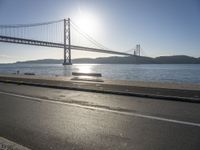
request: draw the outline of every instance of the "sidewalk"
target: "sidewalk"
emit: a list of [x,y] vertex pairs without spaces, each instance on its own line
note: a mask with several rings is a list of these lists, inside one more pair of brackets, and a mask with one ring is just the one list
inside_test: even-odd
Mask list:
[[[81,80],[71,77],[60,77],[62,76],[54,77],[23,75],[0,75],[0,82],[12,83],[30,85],[46,87],[55,88],[67,89],[93,92],[104,93],[123,95],[143,97],[154,98],[173,100],[185,101],[190,102],[195,102],[199,103],[200,101],[200,85],[198,84],[185,84],[163,83],[151,82],[131,81],[113,80],[95,79],[94,77],[94,81],[85,81],[81,79]],[[98,82],[102,80],[104,82]]]

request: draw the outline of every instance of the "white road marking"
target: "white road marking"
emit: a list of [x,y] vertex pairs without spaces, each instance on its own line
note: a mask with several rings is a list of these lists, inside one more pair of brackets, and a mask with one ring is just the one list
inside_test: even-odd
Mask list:
[[185,125],[191,126],[200,127],[200,123],[198,123],[183,121],[179,120],[171,119],[160,117],[150,115],[146,115],[132,112],[128,112],[116,110],[114,110],[103,108],[91,106],[84,105],[72,103],[57,101],[52,100],[48,99],[40,98],[29,96],[22,95],[11,93],[0,91],[0,94],[2,94],[17,97],[24,98],[25,100],[28,99],[33,101],[50,102],[52,103],[63,104],[77,107],[89,109],[96,110],[111,112],[119,114],[131,116],[145,118],[155,120],[163,121],[173,123]]

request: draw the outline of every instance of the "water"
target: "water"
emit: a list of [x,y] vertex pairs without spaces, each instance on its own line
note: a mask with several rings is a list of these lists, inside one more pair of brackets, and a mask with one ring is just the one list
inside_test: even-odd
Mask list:
[[72,71],[73,72],[86,72],[84,73],[91,72],[102,73],[103,77],[107,79],[129,80],[140,81],[151,81],[160,82],[183,83],[191,83],[200,84],[200,64],[142,64],[138,65],[130,64],[77,64],[70,66],[63,66],[60,64],[7,64],[5,65],[0,65],[0,73],[16,73],[18,69],[19,71],[20,69],[20,73],[30,72],[34,73],[38,75],[44,75],[53,76],[57,75],[66,76],[70,76]]

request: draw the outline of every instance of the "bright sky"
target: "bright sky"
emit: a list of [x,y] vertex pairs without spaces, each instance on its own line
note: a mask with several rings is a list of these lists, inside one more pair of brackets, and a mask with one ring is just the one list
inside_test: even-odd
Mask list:
[[[135,47],[136,44],[140,44],[143,50],[142,54],[147,56],[154,57],[164,55],[188,55],[196,57],[200,57],[200,0],[0,0],[0,24],[18,24],[35,23],[56,20],[70,17],[84,32],[86,32],[98,42],[113,50],[122,51],[126,51]],[[63,49],[48,48],[33,46],[27,46],[4,43],[0,43],[0,63],[1,63],[48,58],[63,59]],[[85,57],[93,57],[108,56],[104,54],[80,52],[72,52],[72,58]],[[72,34],[72,37],[77,36]]]

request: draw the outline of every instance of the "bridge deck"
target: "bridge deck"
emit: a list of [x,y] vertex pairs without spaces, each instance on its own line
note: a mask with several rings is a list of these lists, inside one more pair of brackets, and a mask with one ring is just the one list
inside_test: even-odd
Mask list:
[[[0,36],[0,42],[2,42],[12,43],[19,44],[31,45],[40,46],[51,47],[60,48],[64,48],[64,44],[62,43],[58,43],[43,41],[36,40],[30,39],[19,38],[13,37],[4,36]],[[131,56],[131,54],[109,50],[94,48],[79,46],[71,45],[71,49],[74,50],[86,51],[102,53],[113,54],[128,56]],[[67,46],[69,46],[68,44]]]

